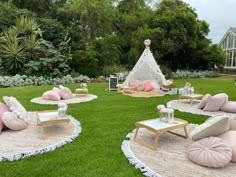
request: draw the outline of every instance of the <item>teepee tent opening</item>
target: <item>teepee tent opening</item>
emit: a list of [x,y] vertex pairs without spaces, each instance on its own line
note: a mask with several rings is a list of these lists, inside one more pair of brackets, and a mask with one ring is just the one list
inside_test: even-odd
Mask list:
[[149,47],[151,42],[152,41],[148,39],[144,41],[144,43],[146,46],[141,56],[133,68],[130,72],[123,84],[122,83],[123,87],[129,87],[131,81],[138,80],[143,80],[141,81],[150,80],[155,81],[160,85],[164,83],[165,83],[166,80],[165,77],[160,69],[160,68],[153,56],[152,52],[151,52]]

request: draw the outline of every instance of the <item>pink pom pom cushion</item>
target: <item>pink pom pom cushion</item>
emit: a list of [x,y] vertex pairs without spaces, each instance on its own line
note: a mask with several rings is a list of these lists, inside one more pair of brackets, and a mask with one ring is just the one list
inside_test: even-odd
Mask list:
[[226,112],[232,113],[236,113],[236,102],[232,101],[227,101],[221,106],[220,110]]
[[230,148],[231,146],[232,152],[232,157],[231,161],[234,162],[236,162],[236,131],[228,131],[218,136],[219,137],[223,139],[228,145],[229,143]]
[[216,136],[228,130],[229,130],[229,117],[225,115],[220,115],[222,116],[217,116],[213,117],[202,124],[193,129],[193,131],[191,131],[190,136],[194,140],[198,140],[207,137],[212,136]]
[[4,104],[0,102],[0,134],[2,130],[4,126],[4,125],[2,121],[2,115],[6,112],[10,112],[11,110]]
[[212,95],[209,94],[208,94],[204,95],[204,96],[201,101],[198,105],[197,108],[199,109],[203,109],[205,106],[207,102],[208,97]]
[[70,89],[61,85],[59,87],[60,91],[60,95],[61,99],[71,99],[73,97],[72,93]]
[[49,91],[47,91],[43,93],[42,98],[42,99],[55,101],[59,101],[61,99],[60,95],[59,95],[53,91],[51,90]]
[[231,160],[232,158],[232,150],[230,146],[222,139],[217,137],[209,137],[194,142],[188,146],[187,151],[187,158],[196,163],[200,165],[209,167],[218,168],[226,166]]
[[12,130],[18,131],[21,130],[25,129],[28,125],[27,122],[22,119],[19,119],[17,115],[15,113],[11,112],[5,112],[2,116],[2,120],[5,126]]
[[150,80],[146,80],[144,83],[144,91],[146,92],[151,91],[155,88],[152,86],[152,84]]
[[207,102],[204,108],[202,109],[205,111],[219,111],[222,105],[227,101],[228,101],[228,97],[227,94],[223,93],[218,94],[213,96],[209,96],[207,99]]

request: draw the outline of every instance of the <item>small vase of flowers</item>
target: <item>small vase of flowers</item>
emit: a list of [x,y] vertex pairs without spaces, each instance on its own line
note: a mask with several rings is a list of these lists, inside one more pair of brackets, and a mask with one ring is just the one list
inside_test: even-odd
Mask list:
[[159,115],[160,121],[165,122],[166,120],[167,114],[166,116],[167,112],[167,107],[166,109],[165,105],[157,105],[157,111],[159,111]]

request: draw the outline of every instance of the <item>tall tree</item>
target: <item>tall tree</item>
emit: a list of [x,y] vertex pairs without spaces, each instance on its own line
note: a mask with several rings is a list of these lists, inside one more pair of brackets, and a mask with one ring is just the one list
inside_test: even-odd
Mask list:
[[[160,56],[162,63],[168,65],[172,70],[181,69],[208,69],[208,62],[210,57],[209,54],[211,43],[211,41],[206,37],[209,31],[209,25],[204,21],[199,20],[197,15],[195,11],[187,4],[180,0],[162,0],[158,5],[153,18],[152,23],[150,23],[150,28],[157,29],[161,32],[153,36],[156,44],[155,48],[156,48]],[[204,58],[208,56],[208,59]],[[218,57],[221,58],[221,56]]]
[[139,56],[143,49],[143,41],[150,36],[149,31],[148,23],[150,20],[152,16],[152,11],[145,0],[121,0],[118,4],[117,8],[118,10],[118,17],[115,21],[114,23],[116,28],[116,34],[119,35],[121,42],[121,47],[123,51],[123,55],[121,59],[121,63],[126,65],[130,68],[132,68],[135,63],[138,59]]
[[113,18],[115,18],[115,9],[113,5],[113,0],[73,0],[69,2],[71,3],[65,5],[64,10],[65,11],[69,11],[75,14],[80,13],[77,16],[79,22],[79,26],[77,27],[80,27],[83,33],[87,38],[87,39],[92,40],[98,37],[104,36],[106,34],[111,34],[113,30]]

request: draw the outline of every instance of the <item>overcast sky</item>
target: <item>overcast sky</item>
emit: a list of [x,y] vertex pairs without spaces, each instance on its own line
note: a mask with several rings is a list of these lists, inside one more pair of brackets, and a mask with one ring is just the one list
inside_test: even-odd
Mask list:
[[210,28],[210,32],[208,36],[212,41],[214,43],[219,43],[223,36],[229,28],[230,27],[236,27],[236,12],[235,14],[236,8],[236,0],[182,0],[185,2],[189,4],[192,8],[196,9],[196,11],[200,20],[204,20],[208,23]]

